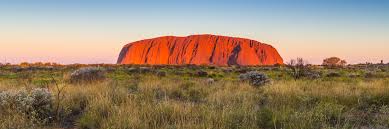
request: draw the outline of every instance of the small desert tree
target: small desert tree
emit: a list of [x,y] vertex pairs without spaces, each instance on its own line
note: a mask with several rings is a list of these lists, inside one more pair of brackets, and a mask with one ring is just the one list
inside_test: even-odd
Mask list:
[[322,65],[325,66],[336,67],[343,66],[344,66],[348,63],[344,60],[339,59],[341,58],[335,57],[332,57],[324,59]]
[[30,63],[26,62],[23,62],[19,64],[21,67],[26,67],[30,66]]
[[296,59],[291,59],[289,63],[288,62],[288,66],[292,71],[291,70],[291,75],[292,75],[294,79],[298,79],[304,76],[304,75],[308,69],[307,64],[307,62],[302,58],[298,58]]

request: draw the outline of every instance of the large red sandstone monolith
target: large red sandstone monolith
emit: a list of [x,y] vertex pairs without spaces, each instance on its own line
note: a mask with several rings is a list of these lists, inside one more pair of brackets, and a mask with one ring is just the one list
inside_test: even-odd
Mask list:
[[138,64],[161,65],[182,65],[186,64],[205,65],[227,66],[232,65],[250,66],[257,65],[266,65],[283,64],[283,60],[275,48],[269,45],[248,39],[213,35],[191,35],[193,36],[182,37],[168,36],[138,41],[125,45],[121,51],[117,63],[120,64]]

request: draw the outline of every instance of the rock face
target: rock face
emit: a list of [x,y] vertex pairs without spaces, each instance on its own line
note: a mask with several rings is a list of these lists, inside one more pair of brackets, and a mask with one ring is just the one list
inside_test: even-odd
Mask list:
[[139,64],[162,65],[182,65],[186,64],[205,65],[225,66],[232,65],[248,66],[259,65],[266,65],[283,64],[283,60],[275,48],[269,45],[252,40],[241,38],[211,35],[191,35],[193,36],[181,37],[167,36],[133,42],[126,45],[121,50],[117,63],[120,64]]

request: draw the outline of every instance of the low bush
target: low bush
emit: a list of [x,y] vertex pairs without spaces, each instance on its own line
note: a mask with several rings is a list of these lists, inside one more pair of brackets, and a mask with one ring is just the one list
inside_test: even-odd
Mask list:
[[153,69],[150,67],[140,67],[139,69],[139,73],[148,73],[153,72]]
[[251,84],[250,85],[258,87],[261,86],[265,85],[265,84],[270,82],[270,80],[266,74],[257,72],[256,71],[253,71],[249,72],[242,74],[239,75],[239,79],[242,81],[247,81]]
[[131,68],[127,68],[126,71],[128,74],[137,73],[139,73],[139,69],[132,67]]
[[304,76],[310,79],[319,79],[321,77],[320,73],[316,72],[309,71],[308,73],[308,71],[304,73]]
[[196,75],[200,77],[204,77],[208,75],[209,74],[205,71],[197,71],[197,74]]
[[364,75],[365,78],[374,78],[378,76],[374,73],[372,72],[366,72]]
[[270,109],[266,108],[265,108],[258,110],[256,115],[257,119],[257,125],[258,127],[267,129],[274,128],[273,121],[273,113]]
[[216,81],[212,78],[208,78],[206,81],[207,85],[208,83],[209,85],[214,83]]
[[162,71],[159,71],[155,74],[159,77],[165,77],[167,75],[166,72]]
[[90,83],[96,81],[104,80],[105,78],[105,70],[101,68],[97,67],[84,67],[86,68],[81,68],[77,70],[72,73],[71,73],[69,81],[72,83]]
[[378,128],[380,126],[385,127],[389,127],[389,107],[387,106],[381,106],[383,107],[379,108],[379,110],[375,117],[374,122]]
[[328,77],[341,77],[341,74],[337,72],[331,72],[326,75]]
[[12,113],[16,112],[20,113],[28,119],[38,124],[45,124],[49,123],[52,119],[53,115],[53,107],[52,109],[53,101],[52,96],[50,92],[46,89],[41,88],[37,88],[30,91],[29,92],[25,90],[13,91],[4,91],[0,92],[0,114],[7,116],[8,115],[13,115]]
[[360,75],[356,73],[351,73],[353,74],[348,74],[348,77],[353,78],[361,77],[360,76]]

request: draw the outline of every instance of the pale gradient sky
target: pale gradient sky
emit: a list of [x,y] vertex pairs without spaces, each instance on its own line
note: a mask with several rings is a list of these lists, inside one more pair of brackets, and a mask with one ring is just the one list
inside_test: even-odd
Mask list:
[[241,0],[197,0],[144,0],[140,1],[94,0],[0,0],[0,62],[19,63],[23,61],[34,62],[40,61],[45,62],[55,62],[67,64],[72,63],[115,63],[122,46],[133,41],[167,35],[185,36],[195,34],[215,34],[247,38],[267,43],[274,46],[285,60],[285,62],[292,58],[303,57],[311,63],[320,64],[324,57],[336,56],[346,59],[349,63],[372,62],[379,62],[382,58],[385,62],[389,62],[389,1],[383,0]]

